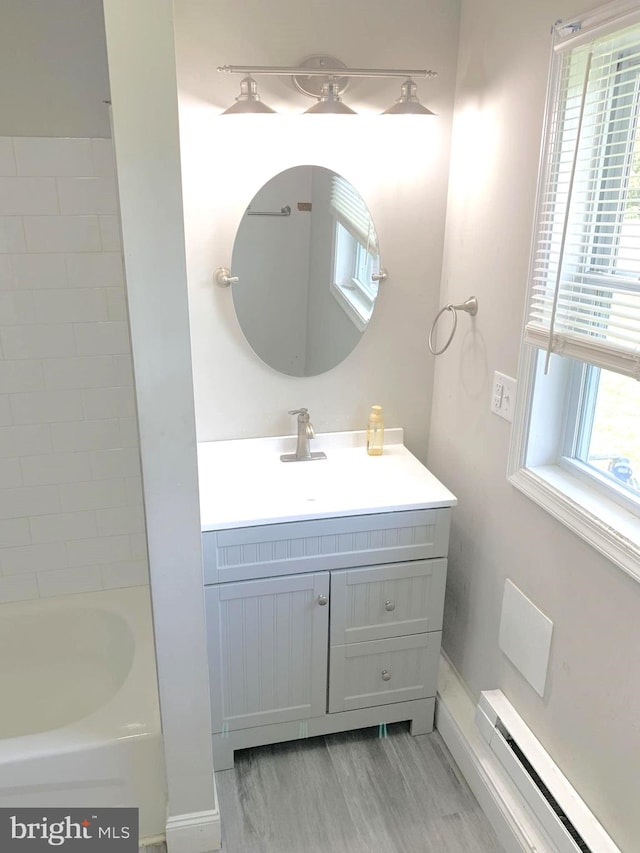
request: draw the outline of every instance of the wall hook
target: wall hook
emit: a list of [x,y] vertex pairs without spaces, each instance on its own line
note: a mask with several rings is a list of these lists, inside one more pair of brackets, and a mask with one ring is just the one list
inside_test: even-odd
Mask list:
[[214,278],[217,284],[223,287],[227,287],[240,281],[238,276],[232,276],[230,269],[222,267],[215,270]]

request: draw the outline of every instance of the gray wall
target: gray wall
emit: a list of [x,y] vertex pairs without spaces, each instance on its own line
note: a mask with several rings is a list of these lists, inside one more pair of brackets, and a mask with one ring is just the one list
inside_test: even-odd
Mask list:
[[[428,463],[460,499],[453,517],[443,646],[475,697],[483,689],[501,688],[624,851],[638,849],[640,813],[637,809],[640,701],[638,626],[640,607],[640,586],[507,483],[506,471],[511,425],[488,411],[493,370],[516,376],[524,308],[552,23],[583,10],[583,4],[572,0],[464,0],[463,9],[441,302],[460,301],[473,292],[479,299],[479,312],[473,324],[462,316],[456,338],[447,353],[437,359]],[[545,698],[540,698],[498,649],[498,629],[505,576],[510,578],[555,623]]]
[[0,136],[19,136],[110,137],[108,111],[103,101],[110,99],[102,6],[102,0],[2,0],[0,7]]

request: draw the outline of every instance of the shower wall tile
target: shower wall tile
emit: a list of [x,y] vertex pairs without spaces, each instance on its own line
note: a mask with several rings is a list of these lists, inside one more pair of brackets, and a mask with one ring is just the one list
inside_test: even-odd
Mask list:
[[113,146],[110,139],[92,139],[91,143],[94,171],[95,176],[114,177],[116,173]]
[[10,137],[4,137],[0,136],[0,176],[11,176],[16,175],[17,171],[13,146],[13,139]]
[[40,597],[49,597],[86,592],[94,592],[103,588],[101,575],[99,567],[92,566],[37,572],[37,581]]
[[92,419],[108,418],[116,415],[120,418],[132,418],[136,415],[134,391],[132,387],[108,387],[87,389],[82,391],[82,398],[85,417]]
[[89,453],[61,453],[22,457],[19,461],[22,477],[22,485],[28,486],[75,482],[83,482],[91,478],[91,467]]
[[5,359],[13,360],[22,359],[40,359],[66,357],[75,355],[75,342],[72,325],[68,324],[52,325],[24,325],[19,325],[0,327],[0,344]]
[[99,510],[96,512],[97,526],[98,532],[103,536],[108,536],[124,534],[133,534],[144,533],[144,513],[141,506],[132,507],[128,506],[123,508],[115,508]]
[[[117,369],[112,356],[85,356],[79,357],[53,359],[45,361],[42,366],[46,387],[50,389],[65,389],[69,388],[86,389],[110,389],[117,384]],[[0,391],[2,388],[2,374],[0,369]],[[125,389],[133,395],[133,387]],[[87,413],[85,409],[85,418]]]
[[0,290],[8,290],[13,288],[15,284],[15,274],[12,259],[10,255],[0,254]]
[[96,450],[113,448],[121,446],[119,423],[117,419],[101,419],[51,425],[51,439],[54,450],[62,452],[67,451]]
[[33,293],[33,308],[36,319],[38,323],[99,322],[108,320],[108,310],[106,292],[105,288],[75,288],[71,289],[42,290]]
[[95,538],[98,534],[98,529],[96,521],[96,513],[89,511],[53,514],[35,517],[28,520],[28,526],[32,543],[71,542],[85,538]]
[[126,484],[124,478],[118,478],[96,482],[89,482],[73,484],[60,484],[59,489],[61,510],[65,512],[73,512],[85,509],[100,509],[127,505],[127,497]]
[[107,536],[90,539],[79,540],[67,543],[68,563],[72,566],[95,565],[107,565],[130,559],[132,555],[131,543],[127,535],[121,536]]
[[27,216],[23,217],[27,251],[36,253],[43,252],[87,252],[100,251],[102,247],[99,217],[95,216]]
[[[12,422],[11,411],[9,399],[9,395],[0,395],[0,426],[9,426]],[[0,477],[0,484],[2,481]]]
[[57,214],[60,210],[55,179],[47,178],[0,177],[0,215],[45,214]]
[[76,324],[74,328],[77,353],[83,355],[122,354],[130,352],[129,326],[125,321],[108,321],[88,324]]
[[149,583],[133,373],[129,336],[113,151],[110,139],[0,138],[0,602]]
[[65,567],[67,563],[67,551],[64,543],[57,543],[44,545],[36,544],[15,548],[4,548],[0,554],[0,567],[3,576],[22,573],[33,573],[34,566],[43,568],[47,570],[59,569]]
[[146,559],[138,560],[114,564],[100,568],[104,589],[144,585],[148,584],[148,565]]
[[17,254],[10,258],[13,267],[15,288],[23,288],[30,291],[46,288],[63,288],[68,286],[67,266],[65,262],[65,255],[58,253],[45,253],[41,254]]
[[23,218],[16,216],[0,216],[0,253],[22,252],[26,251],[25,234],[23,222]]
[[100,229],[102,237],[102,247],[104,251],[121,251],[121,243],[120,224],[119,217],[115,215],[102,215],[99,217],[100,223]]
[[5,458],[0,460],[0,483],[6,488],[12,488],[19,487],[23,485],[22,473],[19,459],[15,458]]
[[0,542],[2,542],[4,547],[13,547],[30,544],[31,540],[31,535],[29,525],[29,520],[26,518],[16,518],[0,521]]
[[69,286],[86,287],[90,284],[96,287],[116,288],[124,293],[124,277],[122,257],[119,252],[99,252],[90,254],[82,253],[67,253],[66,258],[66,263]]
[[68,390],[42,391],[10,395],[13,423],[17,425],[62,422],[83,418],[82,400],[80,390]]
[[118,477],[126,478],[140,474],[140,460],[137,448],[118,448],[109,450],[95,452],[90,455],[91,470],[94,480],[103,480]]
[[87,139],[40,137],[15,137],[13,141],[18,176],[92,176],[94,172],[92,152],[92,141]]
[[59,199],[61,213],[70,215],[89,214],[117,214],[117,201],[115,180],[111,178],[100,177],[90,178],[69,177],[57,179],[57,192]]
[[47,485],[49,486],[14,488],[0,488],[0,519],[14,519],[60,512],[62,508],[62,501],[58,486]]
[[0,364],[0,393],[23,392],[29,391],[44,390],[44,383],[43,366],[41,360],[26,360],[12,361],[2,360]]
[[0,458],[17,457],[47,452],[53,450],[50,427],[46,424],[0,428]]
[[38,597],[38,592],[37,581],[35,575],[15,575],[6,577],[0,576],[0,602],[6,602],[26,600]]

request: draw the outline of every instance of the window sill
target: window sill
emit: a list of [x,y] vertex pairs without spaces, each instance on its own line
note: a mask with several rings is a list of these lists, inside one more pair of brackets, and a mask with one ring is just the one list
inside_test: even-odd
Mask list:
[[372,303],[364,299],[356,288],[346,288],[336,283],[332,283],[331,287],[331,291],[344,311],[359,331],[363,333],[366,328],[372,312]]
[[521,468],[508,478],[512,485],[543,508],[640,583],[640,525],[638,517],[560,467],[551,465],[534,468]]

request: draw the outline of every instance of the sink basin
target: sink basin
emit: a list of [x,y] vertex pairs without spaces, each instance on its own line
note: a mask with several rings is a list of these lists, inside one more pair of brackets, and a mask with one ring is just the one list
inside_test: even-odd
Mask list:
[[326,460],[282,463],[279,455],[295,451],[295,436],[210,442],[198,444],[198,458],[202,530],[207,530],[349,515],[450,506],[455,505],[457,499],[403,445],[403,429],[388,429],[385,433],[385,448],[382,456],[372,457],[366,453],[366,435],[365,431],[317,434],[311,449],[325,451]]

